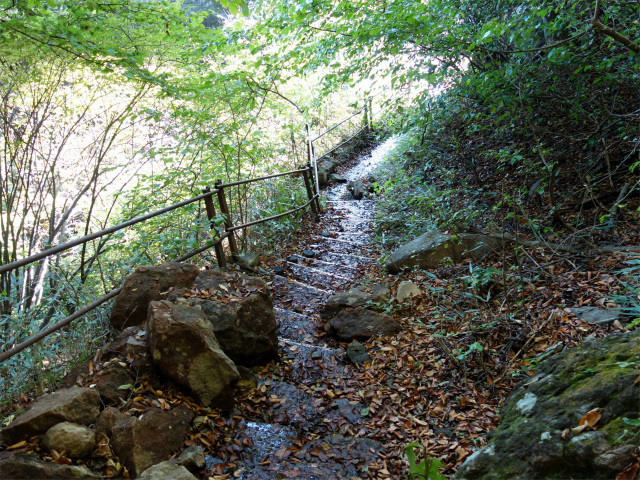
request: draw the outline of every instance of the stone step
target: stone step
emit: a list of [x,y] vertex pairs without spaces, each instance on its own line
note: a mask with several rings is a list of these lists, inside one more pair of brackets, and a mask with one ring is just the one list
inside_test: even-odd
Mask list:
[[343,280],[349,281],[353,279],[352,278],[319,269],[300,263],[286,262],[292,270],[296,276],[296,278],[300,278],[299,275],[298,270],[307,270],[309,273],[327,276],[338,279]]

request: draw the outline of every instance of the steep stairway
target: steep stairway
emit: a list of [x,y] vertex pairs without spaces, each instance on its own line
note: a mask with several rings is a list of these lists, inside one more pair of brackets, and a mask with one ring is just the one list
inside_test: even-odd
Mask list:
[[[244,421],[234,441],[242,445],[235,472],[236,478],[254,479],[293,478],[324,479],[367,478],[367,465],[380,459],[382,448],[375,440],[357,434],[364,404],[335,399],[337,392],[349,390],[353,367],[345,356],[346,345],[326,336],[319,317],[320,310],[331,295],[359,282],[379,256],[379,251],[371,242],[373,235],[374,199],[354,200],[345,183],[329,185],[323,192],[325,208],[314,234],[303,238],[295,258],[282,259],[283,275],[273,275],[271,280],[281,349],[281,363],[261,377],[258,390],[240,401],[243,418],[255,417],[255,421]],[[382,144],[342,173],[349,180],[361,179],[372,173],[394,142],[390,140]]]

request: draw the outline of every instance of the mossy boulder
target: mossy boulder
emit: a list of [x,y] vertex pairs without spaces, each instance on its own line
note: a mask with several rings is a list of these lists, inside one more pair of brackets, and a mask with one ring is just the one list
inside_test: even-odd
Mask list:
[[[634,452],[640,443],[640,428],[637,424],[640,417],[640,382],[636,382],[640,375],[640,330],[623,334],[613,334],[603,339],[588,338],[577,347],[556,355],[541,363],[535,374],[515,388],[501,410],[501,422],[487,446],[469,457],[456,473],[454,479],[565,479],[610,479],[634,461]],[[598,408],[601,418],[593,427],[575,435],[571,433],[586,413]]]

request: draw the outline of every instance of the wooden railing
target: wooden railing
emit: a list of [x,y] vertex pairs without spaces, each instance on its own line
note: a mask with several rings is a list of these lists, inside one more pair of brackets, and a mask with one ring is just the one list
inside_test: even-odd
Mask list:
[[[235,261],[240,254],[234,232],[259,224],[271,221],[297,212],[309,206],[315,216],[321,212],[319,197],[320,188],[317,173],[317,160],[315,156],[313,143],[360,113],[365,112],[365,125],[347,140],[330,150],[334,151],[361,132],[364,128],[370,129],[370,104],[367,100],[365,107],[318,136],[312,139],[307,125],[308,163],[296,170],[228,183],[216,182],[214,189],[206,188],[202,194],[119,224],[45,250],[25,258],[0,266],[0,276],[39,261],[50,256],[55,255],[91,241],[114,233],[155,217],[203,200],[211,229],[214,233],[212,241],[174,260],[180,262],[187,260],[208,250],[213,247],[218,265],[222,268],[226,267],[226,258],[222,241],[227,238],[231,258]],[[237,225],[233,224],[225,192],[227,188],[280,177],[301,175],[308,200],[304,204],[282,213]],[[6,360],[98,307],[119,294],[123,287],[112,290],[92,303],[44,329],[0,354],[0,362]],[[216,195],[219,210],[224,220],[224,229],[216,226],[216,209],[213,199]]]

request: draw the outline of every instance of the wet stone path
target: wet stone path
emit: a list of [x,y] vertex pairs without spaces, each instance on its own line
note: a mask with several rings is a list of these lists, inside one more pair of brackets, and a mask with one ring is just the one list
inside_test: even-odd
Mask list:
[[[354,200],[344,184],[332,184],[323,191],[325,207],[316,230],[318,234],[304,237],[297,246],[299,253],[295,262],[283,258],[280,264],[285,270],[285,276],[273,275],[271,280],[280,344],[280,362],[259,380],[259,388],[241,399],[238,406],[242,412],[233,442],[238,446],[233,477],[243,479],[347,479],[368,478],[367,465],[380,459],[382,446],[359,428],[363,404],[338,398],[336,394],[353,391],[353,368],[346,358],[346,345],[326,336],[319,318],[320,311],[329,296],[356,284],[379,253],[371,241],[374,235],[371,230],[374,213],[372,199]],[[371,173],[395,143],[391,140],[382,144],[351,167],[341,172],[350,180],[360,179]],[[302,251],[313,251],[313,257],[305,258]]]

